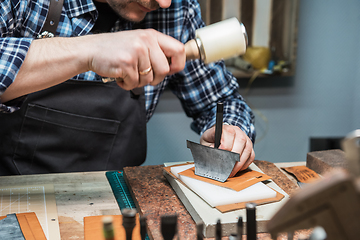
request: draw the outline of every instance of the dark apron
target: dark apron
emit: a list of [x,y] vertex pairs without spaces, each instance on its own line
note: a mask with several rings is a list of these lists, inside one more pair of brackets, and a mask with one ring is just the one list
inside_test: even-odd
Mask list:
[[28,95],[20,110],[10,114],[0,114],[0,175],[47,173],[104,170],[119,170],[126,166],[132,166],[139,165],[145,161],[146,155],[146,119],[144,93],[137,96],[130,92],[122,89],[114,83],[86,82],[69,80],[69,81],[45,90],[34,93]]

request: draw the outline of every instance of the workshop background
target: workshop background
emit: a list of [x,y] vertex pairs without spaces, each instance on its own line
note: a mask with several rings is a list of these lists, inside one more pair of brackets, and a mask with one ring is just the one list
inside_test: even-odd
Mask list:
[[[256,159],[277,162],[306,161],[306,155],[310,150],[312,140],[321,138],[328,139],[340,139],[350,132],[360,127],[360,1],[356,0],[341,1],[337,0],[300,0],[299,7],[296,70],[295,76],[289,77],[271,77],[255,79],[246,97],[247,101],[254,111],[256,119],[257,141],[255,145]],[[164,94],[154,115],[148,124],[148,153],[145,165],[161,164],[165,162],[184,161],[192,160],[190,150],[186,148],[186,140],[199,141],[199,136],[190,129],[191,119],[186,117],[178,100],[169,91]],[[239,79],[242,95],[246,86],[246,81]]]

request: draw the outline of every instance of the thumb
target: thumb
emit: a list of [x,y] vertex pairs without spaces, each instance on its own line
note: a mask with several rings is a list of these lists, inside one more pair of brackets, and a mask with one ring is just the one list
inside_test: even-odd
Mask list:
[[200,139],[200,144],[208,146],[213,146],[215,141],[215,127],[211,127],[210,129],[206,130],[203,134]]

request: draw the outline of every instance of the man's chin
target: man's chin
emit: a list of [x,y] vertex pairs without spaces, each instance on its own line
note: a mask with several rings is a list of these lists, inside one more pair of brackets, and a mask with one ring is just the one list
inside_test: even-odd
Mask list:
[[147,14],[142,12],[140,13],[126,14],[123,16],[122,17],[127,20],[133,22],[138,23],[136,22],[141,22],[145,17],[146,15]]

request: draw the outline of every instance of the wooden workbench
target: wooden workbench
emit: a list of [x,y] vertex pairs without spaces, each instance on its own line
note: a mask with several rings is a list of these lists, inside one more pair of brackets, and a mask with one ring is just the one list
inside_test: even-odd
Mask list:
[[[87,172],[85,173],[72,173],[50,174],[15,176],[4,176],[0,177],[0,186],[21,186],[30,185],[53,184],[54,188],[58,215],[61,239],[66,240],[76,240],[84,239],[84,231],[83,220],[85,216],[112,215],[120,214],[120,211],[104,172]],[[159,168],[162,166],[145,166],[143,167],[136,167],[131,169],[147,170],[147,168]],[[162,180],[163,177],[160,170],[161,176],[151,176],[160,179],[165,186],[170,187],[166,180]],[[191,217],[184,210],[185,217],[191,222]],[[283,166],[299,165],[299,163],[288,163]],[[266,234],[260,239],[271,239]],[[132,178],[140,179],[145,176],[139,175]],[[153,220],[151,218],[147,224],[151,224]],[[154,212],[159,212],[159,209],[153,209]],[[160,201],[157,202],[160,208],[161,206]],[[278,171],[273,174],[278,175]],[[174,199],[172,194],[170,197]],[[193,221],[191,224],[195,224]]]

